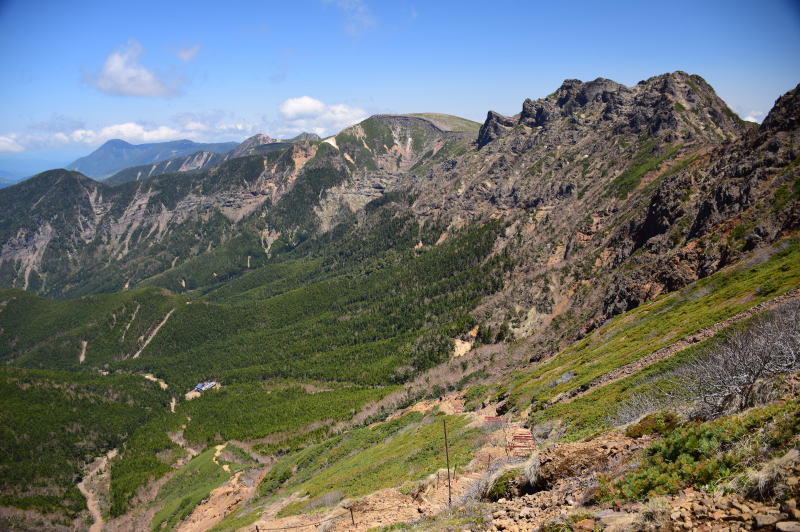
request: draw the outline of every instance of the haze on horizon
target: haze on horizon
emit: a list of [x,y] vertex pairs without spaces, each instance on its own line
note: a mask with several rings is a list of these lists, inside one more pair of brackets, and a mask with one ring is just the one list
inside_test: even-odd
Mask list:
[[367,0],[306,0],[289,3],[245,1],[222,4],[208,2],[120,4],[94,1],[73,5],[67,3],[9,0],[0,5],[0,65],[9,81],[0,90],[4,108],[0,119],[0,177],[18,178],[70,162],[115,137],[137,144],[187,138],[201,142],[238,141],[258,132],[285,138],[305,130],[326,136],[376,113],[441,112],[481,121],[489,109],[511,115],[517,113],[524,98],[545,97],[567,78],[592,79],[604,76],[629,85],[659,73],[681,70],[702,75],[741,118],[760,122],[777,97],[800,82],[800,5],[790,0],[755,2],[674,2],[669,5],[617,2],[609,6],[590,2],[550,3],[512,2],[375,2]]

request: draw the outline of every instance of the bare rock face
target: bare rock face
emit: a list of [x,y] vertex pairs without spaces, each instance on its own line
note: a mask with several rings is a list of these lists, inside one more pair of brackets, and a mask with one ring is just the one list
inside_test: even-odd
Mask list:
[[611,433],[602,439],[586,442],[563,444],[546,448],[538,455],[539,463],[536,473],[534,489],[538,491],[550,489],[556,485],[559,480],[588,475],[611,468],[625,459],[634,451],[645,446],[650,442],[640,442],[615,433]]
[[493,111],[489,111],[486,119],[479,132],[477,143],[478,147],[482,147],[504,134],[516,125],[516,121],[512,118],[503,116]]
[[795,131],[800,125],[800,85],[779,98],[776,102],[774,106],[761,125],[760,129],[763,131]]
[[253,154],[256,148],[261,146],[278,142],[276,139],[264,134],[257,134],[248,138],[244,141],[229,154],[230,158],[235,158]]
[[[795,89],[779,99],[775,107],[760,128],[749,128],[739,139],[717,145],[712,151],[698,153],[686,168],[665,177],[650,198],[644,214],[634,216],[628,227],[617,232],[615,245],[621,252],[617,259],[620,263],[640,248],[649,251],[638,259],[649,274],[642,276],[617,274],[605,299],[604,312],[611,314],[624,311],[648,300],[650,296],[642,287],[659,286],[664,290],[673,290],[699,278],[704,277],[737,260],[741,253],[775,241],[800,226],[800,211],[789,202],[781,209],[775,209],[775,192],[781,190],[788,192],[797,178],[796,162],[800,140],[796,116],[800,103],[800,93]],[[718,235],[729,235],[737,225],[747,228],[737,243],[728,236],[721,240]]]
[[[740,141],[720,150],[713,170],[717,182],[708,197],[701,205],[690,235],[694,237],[705,234],[724,220],[743,212],[760,199],[767,192],[791,182],[798,155],[800,138],[798,113],[800,109],[800,90],[796,88],[780,98],[759,129],[752,132]],[[759,231],[773,233],[784,232],[798,225],[797,212],[765,220]],[[773,182],[777,172],[780,182]]]
[[[482,305],[480,318],[498,324],[506,320],[508,307],[527,313],[516,334],[525,335],[547,324],[552,316],[569,309],[589,329],[618,313],[712,273],[736,260],[744,252],[773,242],[797,226],[797,204],[790,202],[778,213],[770,212],[769,200],[780,187],[790,188],[797,170],[789,170],[797,154],[797,128],[791,129],[797,111],[790,95],[779,101],[775,111],[760,129],[739,119],[701,77],[680,71],[649,78],[630,88],[603,78],[588,82],[567,80],[547,98],[525,100],[520,114],[509,118],[490,111],[476,143],[477,149],[460,157],[455,165],[435,167],[413,187],[417,196],[413,209],[419,217],[436,219],[454,229],[498,217],[512,224],[505,244],[519,265],[508,288]],[[723,237],[743,214],[758,220],[734,248]],[[536,303],[546,299],[552,303],[544,307]],[[565,268],[577,274],[564,278]]]
[[[308,134],[284,143],[265,135],[253,135],[227,156],[204,157],[205,152],[128,170],[110,185],[94,181],[78,173],[61,170],[47,172],[0,192],[0,282],[3,286],[22,288],[49,296],[71,296],[100,291],[119,290],[225,245],[231,239],[244,236],[263,245],[249,250],[250,256],[270,255],[272,244],[279,239],[288,247],[309,235],[326,232],[393,188],[408,182],[411,168],[463,147],[471,140],[469,133],[446,130],[424,117],[385,115],[369,119],[339,134],[340,143],[323,143]],[[182,282],[171,288],[181,291],[188,288]],[[437,118],[446,124],[448,117],[442,115]]]
[[[554,94],[556,106],[559,116],[566,117],[581,113],[594,106],[601,105],[605,107],[603,119],[609,119],[614,115],[610,111],[622,102],[628,101],[633,91],[618,83],[604,78],[600,78],[586,83],[577,80],[566,80]],[[540,126],[544,124],[538,116],[535,125]]]

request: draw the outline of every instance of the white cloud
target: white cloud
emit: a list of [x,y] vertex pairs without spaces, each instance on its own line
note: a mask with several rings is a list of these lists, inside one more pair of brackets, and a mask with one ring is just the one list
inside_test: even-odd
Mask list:
[[25,148],[17,142],[16,138],[17,136],[13,134],[0,137],[0,152],[19,152],[24,151]]
[[281,103],[279,107],[279,111],[284,118],[292,119],[317,116],[325,111],[326,105],[321,101],[308,96],[303,96],[295,98],[290,98]]
[[0,134],[0,152],[19,152],[32,149],[45,149],[72,146],[96,147],[109,140],[118,138],[135,144],[187,139],[202,142],[241,140],[257,133],[265,133],[278,138],[288,138],[304,131],[324,136],[335,133],[368,117],[367,111],[344,104],[329,105],[309,96],[286,99],[278,106],[276,115],[248,120],[231,113],[217,110],[199,113],[184,113],[171,116],[166,123],[145,123],[130,121],[107,125],[88,126],[79,120],[57,116],[45,122],[32,123],[23,133],[12,132]]
[[362,0],[323,0],[323,3],[332,4],[339,8],[345,15],[344,31],[353,36],[358,36],[375,26],[376,20],[366,3]]
[[98,144],[111,139],[119,138],[133,143],[140,142],[158,142],[180,138],[182,133],[175,129],[165,126],[160,126],[149,129],[142,125],[132,122],[127,122],[104,127],[97,131],[84,129],[73,131],[71,135],[71,139],[76,142],[83,142],[89,144]]
[[209,128],[209,126],[201,122],[191,121],[184,124],[184,128],[188,131],[207,131]]
[[757,123],[761,123],[764,117],[764,112],[754,110],[749,112],[743,120]]
[[184,128],[175,128],[162,125],[148,126],[133,122],[125,122],[95,129],[82,127],[76,129],[53,132],[22,134],[24,135],[11,134],[0,136],[0,152],[5,151],[19,152],[29,149],[42,149],[72,145],[85,145],[91,147],[99,145],[106,141],[117,138],[133,143],[142,143],[157,142],[187,138],[201,140],[206,126],[202,124],[191,124]]
[[277,126],[276,134],[283,135],[296,134],[302,132],[312,132],[322,136],[337,132],[346,127],[365,119],[368,115],[363,109],[351,107],[345,104],[328,105],[321,101],[308,96],[287,99],[279,105],[279,112],[285,121]]
[[196,45],[182,49],[177,50],[177,55],[179,59],[185,62],[190,62],[196,57],[199,52],[201,48],[201,44],[196,44]]
[[177,90],[163,81],[152,71],[141,64],[139,60],[144,51],[139,43],[132,40],[128,44],[113,52],[108,56],[99,74],[87,76],[87,81],[103,92],[114,95],[144,97],[168,97],[176,94]]

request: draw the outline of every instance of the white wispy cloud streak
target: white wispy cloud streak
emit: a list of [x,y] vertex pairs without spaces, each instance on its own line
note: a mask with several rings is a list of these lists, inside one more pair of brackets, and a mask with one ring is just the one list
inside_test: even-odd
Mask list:
[[189,62],[193,60],[201,50],[201,44],[196,44],[187,48],[179,49],[176,53],[179,59],[185,62]]
[[164,81],[153,71],[141,64],[140,58],[145,51],[137,41],[131,40],[125,45],[111,53],[106,59],[101,69],[98,73],[85,76],[86,81],[104,93],[121,96],[146,97],[168,97],[176,95],[178,91],[177,87],[169,84]]
[[359,36],[376,25],[376,19],[366,3],[362,0],[322,0],[326,4],[332,4],[341,10],[345,14],[344,31],[352,36]]
[[25,150],[23,146],[17,142],[15,133],[10,135],[6,135],[0,136],[0,153],[12,153],[21,152]]

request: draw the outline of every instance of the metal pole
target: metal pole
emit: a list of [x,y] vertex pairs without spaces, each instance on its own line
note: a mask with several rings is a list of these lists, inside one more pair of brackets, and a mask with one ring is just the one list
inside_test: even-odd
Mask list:
[[444,435],[445,441],[446,461],[447,469],[448,491],[448,506],[451,506],[451,484],[450,479],[449,456],[449,452],[447,436],[446,425],[446,420],[443,419]]

